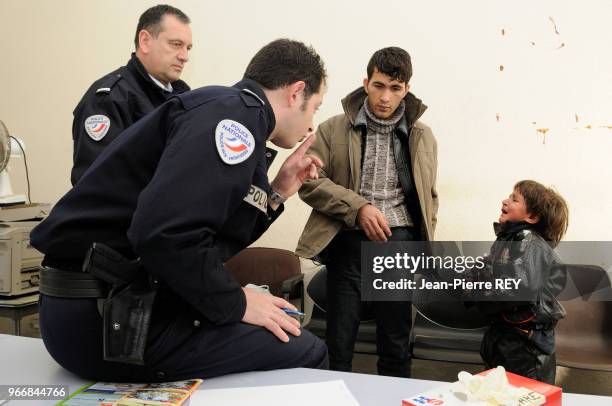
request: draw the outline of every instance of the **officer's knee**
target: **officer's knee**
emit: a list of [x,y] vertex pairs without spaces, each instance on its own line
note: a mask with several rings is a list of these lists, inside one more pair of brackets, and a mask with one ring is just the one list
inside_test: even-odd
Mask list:
[[315,341],[313,347],[312,354],[311,363],[308,367],[312,368],[321,369],[329,369],[329,360],[327,347],[323,341],[315,337]]

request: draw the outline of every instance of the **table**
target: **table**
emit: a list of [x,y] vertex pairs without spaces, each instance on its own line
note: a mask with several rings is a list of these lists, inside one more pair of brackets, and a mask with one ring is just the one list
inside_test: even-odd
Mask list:
[[14,335],[40,338],[38,315],[38,305],[39,295],[38,293],[18,298],[0,299],[0,333],[12,334]]
[[[242,387],[263,386],[278,384],[290,384],[325,381],[342,379],[357,400],[364,406],[401,405],[401,399],[445,384],[445,382],[398,378],[352,373],[297,368],[293,369],[242,373],[205,380],[199,390]],[[58,384],[67,385],[71,393],[89,382],[66,371],[51,358],[40,339],[5,335],[0,334],[0,384],[18,384],[41,385]],[[572,394],[563,393],[563,406],[583,405],[608,406],[612,403],[612,397]],[[54,405],[57,401],[9,401],[7,406]]]
[[[446,382],[388,377],[353,373],[297,368],[293,369],[258,372],[249,372],[224,376],[207,380],[200,386],[200,390],[227,388],[261,386],[320,382],[340,379],[344,380],[346,385],[361,406],[401,406],[401,400],[422,392],[447,384]],[[603,406],[612,406],[612,397],[563,393],[563,406],[582,406],[586,405]]]
[[[9,384],[20,385],[49,385],[54,384],[68,385],[70,394],[88,382],[65,370],[55,362],[47,352],[41,339],[0,334],[0,384],[5,385]],[[35,400],[29,401],[23,400],[21,401],[9,401],[6,405],[12,406],[55,405],[58,401],[45,401]]]

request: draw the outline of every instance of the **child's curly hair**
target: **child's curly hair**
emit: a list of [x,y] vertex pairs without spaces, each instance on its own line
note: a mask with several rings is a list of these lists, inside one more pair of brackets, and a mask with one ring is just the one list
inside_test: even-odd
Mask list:
[[532,180],[523,180],[516,183],[514,188],[519,191],[525,200],[526,208],[529,215],[535,216],[539,217],[539,221],[534,226],[544,239],[549,242],[552,247],[556,247],[567,230],[569,219],[569,211],[566,202],[562,196],[552,189]]

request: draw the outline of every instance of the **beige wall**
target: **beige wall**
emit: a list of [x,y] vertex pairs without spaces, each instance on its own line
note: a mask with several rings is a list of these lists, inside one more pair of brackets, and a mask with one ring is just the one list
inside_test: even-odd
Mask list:
[[[501,199],[508,194],[515,180],[531,178],[553,185],[568,199],[572,215],[568,239],[612,240],[612,201],[610,153],[612,145],[612,131],[605,127],[612,125],[612,31],[608,23],[612,17],[612,4],[609,0],[516,2],[483,0],[457,2],[390,0],[386,2],[312,0],[308,2],[223,0],[217,1],[172,1],[193,19],[194,48],[183,78],[193,87],[214,84],[232,84],[240,78],[249,59],[262,45],[278,37],[291,37],[312,44],[326,60],[329,76],[329,90],[317,122],[342,112],[338,100],[361,83],[369,56],[378,48],[398,44],[412,53],[414,68],[413,91],[431,107],[422,119],[433,127],[439,143],[439,187],[441,200],[437,239],[492,239],[491,223],[498,215]],[[138,15],[155,2],[116,0],[98,1],[70,0],[52,1],[0,0],[0,116],[14,135],[26,140],[33,200],[54,202],[68,190],[72,155],[71,126],[73,108],[92,81],[128,61]],[[293,249],[310,210],[295,197],[287,205],[286,213],[257,244]],[[11,163],[16,192],[25,190],[22,160]],[[536,128],[549,128],[545,146]],[[550,17],[555,21],[560,35],[555,34]]]

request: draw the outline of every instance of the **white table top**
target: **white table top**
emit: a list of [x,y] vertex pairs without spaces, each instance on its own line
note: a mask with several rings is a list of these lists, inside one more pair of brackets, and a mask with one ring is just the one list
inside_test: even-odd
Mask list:
[[[446,382],[389,377],[372,375],[300,368],[280,370],[261,372],[250,372],[225,376],[207,380],[201,385],[200,390],[210,389],[263,386],[278,384],[291,384],[319,382],[342,379],[355,398],[359,401],[361,406],[380,406],[385,405],[400,406],[402,399],[411,397],[428,390],[447,384]],[[587,405],[608,406],[612,405],[612,397],[563,393],[563,406],[583,406]]]
[[[23,337],[0,334],[0,385],[68,385],[70,394],[88,382],[65,370],[55,362],[47,352],[41,339]],[[7,405],[23,406],[36,405],[54,405],[58,401],[21,400],[19,401],[9,401]]]
[[[319,382],[341,379],[345,382],[349,390],[362,406],[374,405],[378,406],[385,405],[399,406],[402,399],[445,384],[444,382],[386,377],[371,375],[299,368],[294,369],[241,373],[205,380],[199,390],[226,388],[246,387]],[[0,334],[0,384],[39,385],[61,384],[69,386],[70,394],[88,382],[79,378],[60,367],[49,355],[40,339],[4,335]],[[612,397],[571,394],[563,393],[563,406],[582,405],[609,406],[612,402]],[[37,405],[53,405],[58,401],[9,401],[8,405],[22,406]]]

